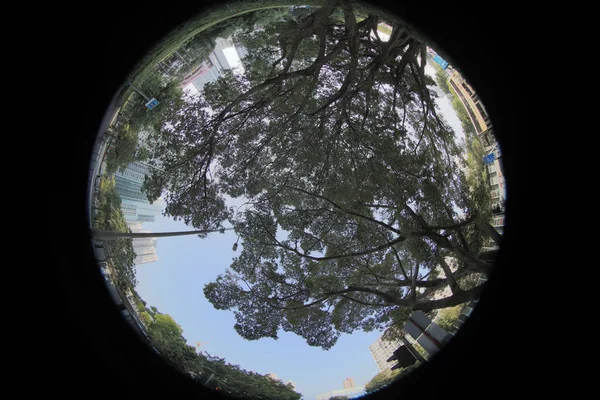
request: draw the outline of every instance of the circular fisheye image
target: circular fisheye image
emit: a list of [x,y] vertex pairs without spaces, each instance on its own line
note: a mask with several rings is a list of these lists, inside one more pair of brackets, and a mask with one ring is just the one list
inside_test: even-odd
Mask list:
[[146,345],[176,369],[207,388],[240,399],[348,399],[362,397],[401,379],[436,355],[452,339],[475,308],[491,274],[503,234],[506,193],[501,153],[489,115],[470,82],[443,52],[398,17],[366,3],[344,0],[328,0],[304,2],[264,0],[248,2],[231,2],[195,17],[178,27],[139,62],[118,93],[96,142],[90,170],[89,209],[94,252],[108,288],[123,317]]

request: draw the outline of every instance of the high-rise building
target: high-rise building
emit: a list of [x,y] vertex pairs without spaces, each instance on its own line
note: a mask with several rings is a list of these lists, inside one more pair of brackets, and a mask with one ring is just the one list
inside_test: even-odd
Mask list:
[[[133,249],[136,254],[134,261],[136,265],[153,262],[159,260],[156,251],[156,247],[157,243],[156,238],[136,238],[132,240]],[[133,233],[150,233],[151,231],[142,229],[142,223],[138,221],[131,222],[128,222],[128,226]]]
[[395,361],[389,362],[386,361],[393,355],[393,353],[402,343],[400,339],[396,339],[391,341],[383,340],[383,333],[373,344],[368,347],[380,371],[388,370],[395,365]]
[[146,194],[141,190],[145,177],[151,173],[151,166],[141,162],[135,162],[129,164],[126,168],[115,173],[115,187],[121,198],[122,203],[121,208],[127,221],[138,221],[153,222],[156,216],[162,215],[162,201],[156,201],[151,205]]
[[183,79],[182,88],[192,84],[198,92],[202,92],[203,87],[207,83],[216,81],[223,73],[224,70],[233,68],[227,59],[223,50],[229,48],[234,48],[237,54],[238,58],[243,59],[248,53],[246,49],[242,46],[236,46],[233,42],[231,38],[217,38],[215,47],[206,60],[195,70]]
[[354,388],[355,387],[355,383],[353,378],[352,377],[348,377],[343,381],[343,385],[344,389]]

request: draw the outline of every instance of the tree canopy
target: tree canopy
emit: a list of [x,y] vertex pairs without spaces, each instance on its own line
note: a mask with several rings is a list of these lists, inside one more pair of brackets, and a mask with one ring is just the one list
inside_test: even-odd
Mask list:
[[[456,142],[454,132],[437,112],[433,80],[425,75],[426,46],[396,21],[387,41],[376,30],[381,17],[371,13],[358,22],[351,2],[328,0],[304,16],[277,19],[252,31],[239,30],[233,37],[235,43],[248,49],[243,76],[227,72],[215,82],[206,84],[202,96],[164,108],[165,123],[150,135],[149,162],[157,167],[143,186],[151,201],[163,195],[166,202],[166,213],[198,229],[218,229],[230,222],[241,239],[241,250],[228,269],[203,290],[215,308],[234,311],[236,331],[245,339],[276,338],[280,330],[293,332],[303,337],[309,345],[330,349],[341,334],[402,325],[412,310],[426,311],[454,306],[478,297],[483,287],[461,288],[461,278],[477,273],[490,274],[491,261],[480,259],[485,210],[473,193],[462,165],[463,151]],[[440,299],[431,299],[431,294],[448,285],[453,295]],[[244,198],[245,206],[237,209],[227,206],[226,198]],[[453,272],[444,258],[453,257],[458,265]],[[445,278],[436,277],[438,265],[445,273]]]

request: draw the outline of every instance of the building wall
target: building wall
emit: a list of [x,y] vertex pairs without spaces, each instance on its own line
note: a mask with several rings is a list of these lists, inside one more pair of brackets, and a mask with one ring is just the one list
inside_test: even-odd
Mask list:
[[158,257],[156,253],[152,254],[149,254],[135,257],[134,263],[137,265],[154,262],[158,260]]
[[[202,92],[204,85],[207,83],[216,81],[220,75],[219,68],[211,62],[209,62],[206,69],[201,73],[191,80],[191,82],[198,91]],[[211,61],[215,57],[210,57]]]
[[327,400],[332,397],[337,396],[346,396],[351,399],[363,395],[365,392],[365,385],[339,390],[335,390],[323,393],[316,396],[316,400]]
[[393,362],[387,362],[386,360],[392,356],[394,351],[402,344],[401,340],[399,339],[392,341],[383,341],[383,333],[373,344],[368,347],[380,371],[383,371],[389,369],[396,364]]
[[343,382],[343,387],[346,389],[352,388],[356,386],[353,378],[351,377],[347,377]]
[[198,69],[196,74],[189,77],[183,81],[182,86],[184,87],[191,83],[200,92],[202,92],[204,85],[207,83],[216,81],[223,73],[224,70],[232,68],[227,59],[223,51],[225,48],[234,47],[240,59],[243,59],[248,53],[244,47],[235,46],[233,42],[230,38],[226,39],[221,38],[217,38],[215,48],[209,55],[207,60],[204,60],[202,66]]
[[145,221],[150,222],[154,221],[155,217],[162,214],[162,207],[161,203],[157,202],[150,204],[146,194],[142,192],[141,188],[146,176],[151,173],[151,167],[144,163],[140,162],[131,163],[123,170],[115,173],[115,187],[121,198],[122,203],[121,208],[127,221]]
[[[156,252],[157,238],[137,238],[132,240],[133,249],[136,254],[134,261],[136,265],[153,262],[159,260]],[[135,221],[131,222],[128,222],[128,226],[133,233],[149,233],[152,231],[142,229],[142,223],[139,221]]]

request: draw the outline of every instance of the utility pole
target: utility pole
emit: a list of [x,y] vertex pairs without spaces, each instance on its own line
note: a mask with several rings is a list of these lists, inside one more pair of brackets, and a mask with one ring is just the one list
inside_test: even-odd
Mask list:
[[197,234],[218,232],[223,233],[227,230],[232,230],[235,228],[220,228],[222,229],[188,231],[168,232],[156,232],[142,233],[120,232],[92,229],[92,238],[99,240],[115,240],[123,238],[144,238],[165,237],[189,235]]

